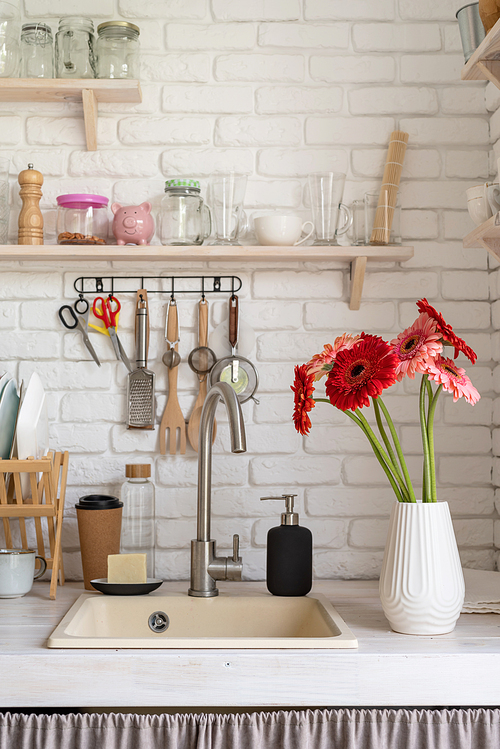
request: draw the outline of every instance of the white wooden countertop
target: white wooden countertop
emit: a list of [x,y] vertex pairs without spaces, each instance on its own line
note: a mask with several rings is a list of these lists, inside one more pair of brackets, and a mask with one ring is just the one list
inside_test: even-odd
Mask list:
[[[70,650],[48,649],[46,643],[48,636],[83,590],[83,583],[68,583],[57,591],[57,601],[49,600],[49,583],[35,583],[31,592],[22,599],[0,599],[0,708],[25,707],[123,708],[128,707],[262,707],[493,706],[500,706],[500,614],[462,615],[454,632],[444,636],[420,637],[396,634],[391,631],[381,609],[377,581],[318,581],[311,592],[323,593],[329,598],[357,637],[360,647],[356,650]],[[265,589],[265,583],[220,583],[220,589],[235,594]],[[185,591],[189,585],[185,582],[165,582],[161,591]]]

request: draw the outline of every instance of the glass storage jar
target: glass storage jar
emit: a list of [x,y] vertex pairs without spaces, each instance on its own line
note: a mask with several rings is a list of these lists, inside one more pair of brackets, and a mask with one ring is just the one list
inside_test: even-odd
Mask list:
[[43,23],[27,23],[22,26],[21,41],[21,78],[54,78],[54,59],[52,30],[49,26]]
[[55,58],[56,78],[85,78],[95,78],[94,27],[93,21],[86,17],[67,17],[60,20],[55,43]]
[[140,46],[139,40],[140,28],[131,23],[119,21],[113,21],[100,24],[97,29],[98,37],[96,44],[97,70],[97,78],[124,79],[139,79],[139,74],[140,56],[139,58]]
[[155,485],[148,480],[151,475],[151,466],[147,464],[126,464],[126,476],[128,480],[122,485],[120,497],[123,504],[120,553],[145,553],[147,557],[147,578],[155,578]]
[[201,245],[211,232],[211,216],[209,208],[205,204],[201,195],[200,183],[196,180],[186,179],[172,179],[165,182],[165,194],[161,201],[160,218],[160,239],[163,245],[175,245],[184,246]]
[[107,243],[109,222],[107,208],[109,199],[104,196],[89,194],[65,194],[57,197],[58,210],[57,215],[57,244],[98,244],[103,245]]

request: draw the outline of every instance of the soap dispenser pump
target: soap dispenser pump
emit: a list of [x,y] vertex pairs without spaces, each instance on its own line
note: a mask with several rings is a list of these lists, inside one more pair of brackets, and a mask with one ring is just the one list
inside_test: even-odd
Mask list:
[[267,587],[270,593],[281,596],[305,596],[312,588],[312,534],[310,530],[300,525],[298,513],[294,511],[294,498],[298,495],[290,494],[284,494],[280,497],[261,497],[261,500],[284,500],[286,504],[286,510],[281,515],[281,525],[269,529],[267,537],[267,568],[266,577]]

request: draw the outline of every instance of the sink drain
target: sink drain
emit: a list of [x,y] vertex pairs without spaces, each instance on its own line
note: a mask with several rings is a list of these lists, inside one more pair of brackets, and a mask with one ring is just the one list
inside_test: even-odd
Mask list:
[[161,633],[167,630],[170,624],[168,615],[161,611],[156,611],[151,614],[148,619],[148,625],[151,630],[156,633]]

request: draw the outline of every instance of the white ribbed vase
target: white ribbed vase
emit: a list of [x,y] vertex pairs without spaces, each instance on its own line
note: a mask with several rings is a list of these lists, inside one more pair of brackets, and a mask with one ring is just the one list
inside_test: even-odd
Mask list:
[[453,630],[463,605],[465,590],[464,579],[449,508],[448,502],[426,503],[409,503],[395,502],[392,509],[379,586],[380,598],[384,612],[393,630],[401,633],[417,635],[435,635],[448,633]]

